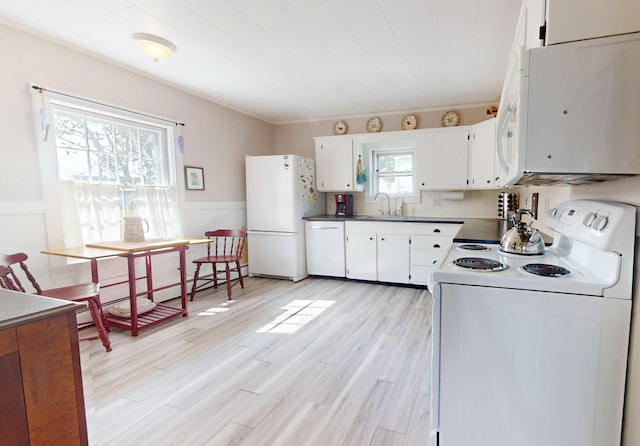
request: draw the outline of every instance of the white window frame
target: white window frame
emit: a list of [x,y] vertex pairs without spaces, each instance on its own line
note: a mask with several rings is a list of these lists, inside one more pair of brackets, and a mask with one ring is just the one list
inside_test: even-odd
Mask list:
[[402,198],[404,203],[420,203],[421,197],[420,191],[417,189],[416,178],[416,158],[415,141],[398,141],[388,140],[390,141],[371,143],[362,143],[363,153],[363,157],[365,161],[365,167],[368,173],[367,184],[365,188],[365,194],[364,199],[365,203],[374,203],[377,201],[375,197],[378,192],[377,188],[378,176],[375,170],[376,164],[374,160],[377,153],[391,153],[395,152],[406,153],[411,153],[413,158],[412,183],[412,193],[406,193],[388,194],[391,199]]
[[[46,91],[31,91],[35,133],[38,149],[44,210],[45,214],[46,237],[48,246],[53,248],[75,246],[74,241],[65,235],[65,223],[62,215],[64,207],[64,195],[62,183],[58,177],[58,163],[53,124],[52,102],[62,103],[73,108],[82,109],[96,113],[100,115],[110,116],[155,127],[163,128],[166,132],[166,151],[168,155],[167,174],[171,176],[177,202],[177,210],[178,222],[181,232],[185,200],[183,176],[179,174],[183,169],[184,163],[175,141],[176,134],[175,130],[176,126],[170,120],[158,119],[133,111],[128,111],[116,106],[103,105],[96,101],[70,97],[64,93],[59,94]],[[58,262],[54,258],[51,264],[61,264],[69,262]]]

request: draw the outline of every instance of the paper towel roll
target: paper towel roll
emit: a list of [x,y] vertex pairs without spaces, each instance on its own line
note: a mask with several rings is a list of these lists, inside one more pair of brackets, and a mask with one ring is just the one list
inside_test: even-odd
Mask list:
[[459,201],[464,199],[464,192],[466,191],[445,191],[447,192],[442,192],[442,199],[445,200],[455,201]]

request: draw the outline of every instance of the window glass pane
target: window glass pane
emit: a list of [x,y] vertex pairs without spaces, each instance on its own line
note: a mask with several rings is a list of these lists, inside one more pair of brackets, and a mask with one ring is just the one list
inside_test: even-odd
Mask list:
[[66,113],[64,114],[56,114],[54,117],[54,124],[56,135],[56,143],[57,147],[73,148],[75,149],[86,148],[85,125],[84,116]]
[[68,180],[88,181],[90,178],[87,155],[87,151],[81,150],[75,150],[64,148],[58,148],[58,162],[60,178]]
[[412,193],[413,189],[413,180],[411,176],[393,176],[391,177],[381,177],[379,184],[379,192],[383,192],[389,194],[405,194]]
[[113,125],[110,123],[105,121],[87,120],[87,126],[88,146],[90,150],[105,152],[113,152],[115,144],[114,145]]

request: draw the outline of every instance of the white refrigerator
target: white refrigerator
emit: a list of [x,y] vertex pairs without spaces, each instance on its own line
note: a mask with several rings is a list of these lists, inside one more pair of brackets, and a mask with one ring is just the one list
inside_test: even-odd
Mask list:
[[274,155],[270,156],[246,156],[246,189],[248,248],[248,272],[250,276],[265,276],[282,278],[298,281],[307,277],[304,222],[302,217],[325,214],[325,195],[316,191],[315,161],[295,155]]

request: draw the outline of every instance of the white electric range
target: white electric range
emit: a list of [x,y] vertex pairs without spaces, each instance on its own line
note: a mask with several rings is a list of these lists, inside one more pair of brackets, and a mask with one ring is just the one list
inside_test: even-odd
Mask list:
[[564,202],[549,212],[548,227],[553,231],[554,243],[538,256],[502,253],[500,245],[455,243],[445,258],[433,271],[433,405],[432,416],[433,444],[441,446],[523,446],[612,445],[620,443],[632,297],[636,209],[619,203],[588,200]]

